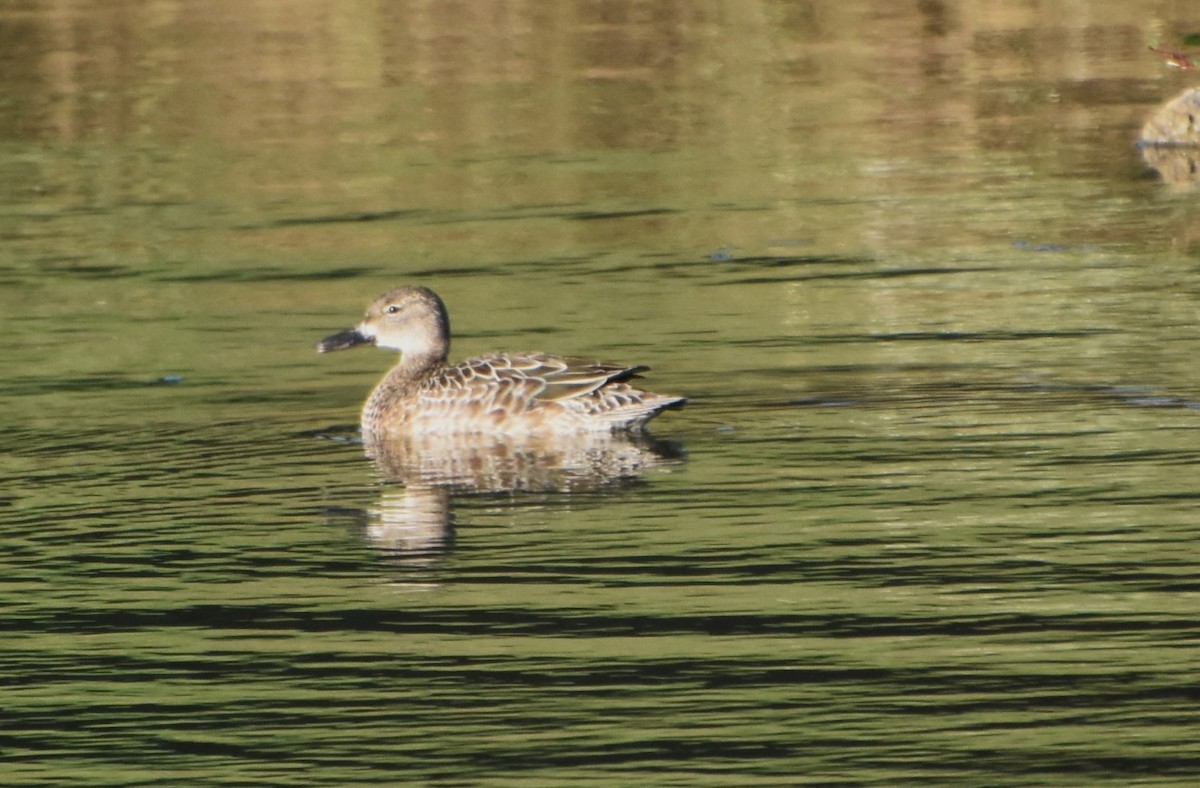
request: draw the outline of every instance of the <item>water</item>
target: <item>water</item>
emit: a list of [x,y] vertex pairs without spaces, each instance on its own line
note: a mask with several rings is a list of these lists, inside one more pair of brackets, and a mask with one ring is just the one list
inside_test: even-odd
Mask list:
[[[1146,116],[1193,81],[1145,50],[1200,28],[1193,10],[1139,2],[990,10],[934,3],[606,5],[389,4],[206,6],[106,4],[0,9],[0,309],[5,317],[1,510],[0,774],[5,785],[615,784],[1189,784],[1200,770],[1197,668],[1196,441],[1200,415],[1194,194],[1147,174],[1133,143]],[[433,285],[450,306],[457,355],[532,348],[648,365],[647,386],[693,399],[654,423],[658,443],[575,447],[553,459],[535,446],[478,457],[453,446],[432,471],[403,454],[373,466],[357,441],[357,408],[390,359],[375,350],[318,357],[315,341],[353,322],[371,297],[402,281]]]

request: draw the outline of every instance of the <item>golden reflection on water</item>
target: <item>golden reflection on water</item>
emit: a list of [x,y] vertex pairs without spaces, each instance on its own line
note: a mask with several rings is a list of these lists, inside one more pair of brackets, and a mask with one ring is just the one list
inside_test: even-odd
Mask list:
[[[4,62],[15,66],[5,137],[75,148],[80,165],[26,159],[5,191],[53,210],[75,206],[190,201],[252,220],[301,200],[327,205],[330,213],[402,209],[488,211],[506,205],[653,203],[682,209],[728,202],[775,213],[775,236],[804,219],[795,197],[850,193],[885,194],[905,185],[876,164],[914,156],[1024,149],[1050,131],[1086,133],[1103,126],[1114,143],[1162,93],[1153,84],[1170,78],[1153,58],[1131,71],[1129,52],[1143,53],[1140,30],[1158,25],[1154,3],[1094,3],[1066,28],[1058,5],[1043,9],[929,3],[902,10],[875,3],[713,3],[662,5],[633,2],[552,4],[407,2],[346,4],[263,2],[253,4],[159,2],[147,13],[139,3],[69,4],[50,11],[0,11],[0,37],[21,43]],[[755,219],[716,211],[725,238],[745,236]],[[678,247],[696,227],[669,223],[655,229],[675,233]],[[593,152],[626,152],[629,158],[596,166]],[[316,244],[311,234],[296,233],[292,244]],[[823,177],[811,177],[813,159],[823,161]]]
[[[14,257],[66,275],[106,267],[115,276],[245,272],[478,272],[536,259],[563,265],[587,255],[604,268],[660,258],[683,264],[684,275],[724,274],[708,256],[726,248],[734,259],[848,256],[882,260],[949,246],[959,255],[1006,254],[1021,236],[1072,247],[1142,242],[1139,221],[1127,217],[1139,164],[1130,146],[1146,113],[1187,79],[1146,52],[1142,34],[1175,35],[1161,6],[1146,2],[1089,4],[1087,8],[878,3],[521,4],[508,2],[288,3],[266,0],[250,8],[232,3],[79,4],[0,10],[0,37],[11,42],[3,134],[23,147],[0,163],[0,203],[13,206],[7,247]],[[795,310],[942,319],[947,297],[899,300],[885,288],[797,298],[792,284],[780,320],[801,332],[820,331]],[[703,310],[708,294],[694,289],[658,293],[676,314]],[[1193,223],[1178,214],[1153,234],[1189,246]],[[507,303],[539,279],[532,274],[485,287]],[[294,296],[281,287],[257,295],[285,311]],[[954,299],[991,309],[991,293],[959,294]],[[1114,178],[1132,192],[1096,199]],[[1059,217],[1053,238],[1036,237],[1047,216]],[[351,287],[334,284],[325,293],[350,302]],[[729,289],[726,296],[746,304],[759,296]]]

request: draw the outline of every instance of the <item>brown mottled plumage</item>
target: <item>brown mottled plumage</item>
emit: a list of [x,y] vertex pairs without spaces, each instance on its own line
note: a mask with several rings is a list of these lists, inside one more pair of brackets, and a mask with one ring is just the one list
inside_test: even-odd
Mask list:
[[490,354],[452,365],[446,363],[451,335],[444,302],[432,291],[422,287],[401,286],[382,295],[371,304],[363,321],[356,327],[327,338],[317,345],[321,353],[367,344],[400,351],[401,359],[373,390],[362,411],[362,428],[368,440],[384,438],[389,434],[428,433],[568,433],[586,431],[638,430],[662,410],[683,405],[685,398],[642,391],[627,382],[645,368],[534,353]]

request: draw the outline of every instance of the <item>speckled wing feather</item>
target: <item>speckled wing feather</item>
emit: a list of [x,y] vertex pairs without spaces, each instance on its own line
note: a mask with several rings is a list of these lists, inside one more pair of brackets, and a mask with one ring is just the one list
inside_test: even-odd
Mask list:
[[490,413],[505,414],[510,417],[525,413],[532,407],[538,394],[545,386],[541,380],[524,376],[501,364],[493,363],[498,357],[474,359],[446,368],[436,381],[424,386],[419,392],[423,418],[452,418],[459,417],[476,418]]
[[422,406],[430,411],[451,414],[462,409],[465,401],[477,415],[491,413],[511,417],[542,407],[618,423],[643,421],[662,409],[678,403],[679,399],[646,393],[624,383],[646,367],[633,367],[534,353],[519,354],[496,354],[478,357],[447,368],[441,378],[441,388],[421,391]]
[[608,384],[629,379],[646,367],[629,367],[582,359],[558,357],[546,354],[529,353],[506,355],[499,354],[481,358],[495,368],[509,369],[523,377],[541,380],[545,387],[535,396],[543,401],[566,401],[595,392]]

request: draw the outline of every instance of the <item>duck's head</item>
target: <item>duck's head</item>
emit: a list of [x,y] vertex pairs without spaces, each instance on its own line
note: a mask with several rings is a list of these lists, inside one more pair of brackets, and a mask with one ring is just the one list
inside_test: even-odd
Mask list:
[[330,352],[368,344],[401,352],[407,361],[420,360],[445,360],[449,350],[450,332],[448,316],[442,300],[431,290],[425,287],[401,286],[381,295],[368,307],[364,319],[356,326],[325,338],[316,346],[319,352]]

